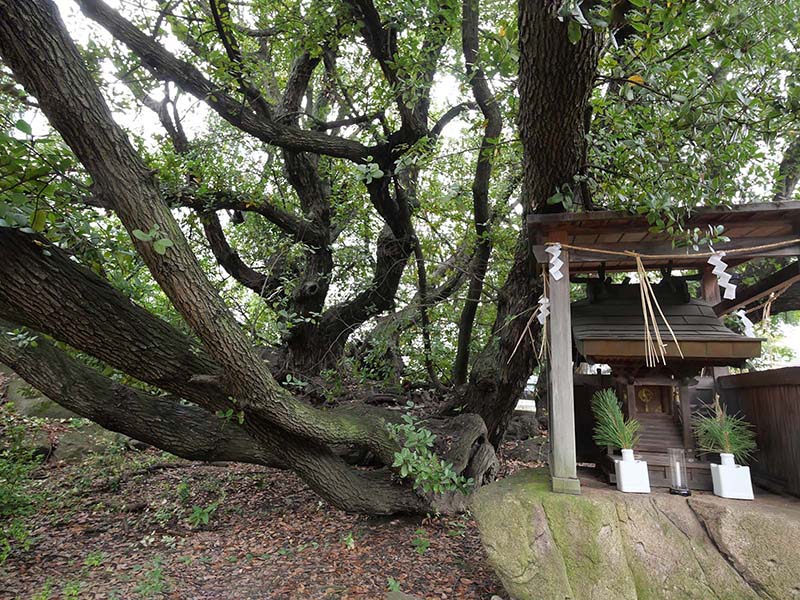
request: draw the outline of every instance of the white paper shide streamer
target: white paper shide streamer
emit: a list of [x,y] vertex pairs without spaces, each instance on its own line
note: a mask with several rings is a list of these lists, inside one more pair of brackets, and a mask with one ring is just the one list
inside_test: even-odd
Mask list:
[[731,300],[735,298],[736,292],[736,285],[731,283],[731,275],[726,272],[728,265],[722,259],[726,253],[723,252],[719,252],[714,254],[708,259],[708,263],[714,267],[712,273],[717,276],[719,285],[724,291],[723,297],[726,299]]
[[549,307],[550,303],[549,299],[543,294],[542,294],[538,300],[539,310],[538,309],[537,319],[542,326],[545,322],[550,313]]
[[754,327],[754,323],[748,318],[746,313],[742,308],[734,313],[741,321],[745,331],[745,335],[748,337],[755,337]]
[[549,267],[549,274],[557,281],[564,277],[560,270],[564,263],[560,258],[562,250],[561,245],[557,243],[546,246],[545,251],[550,254]]

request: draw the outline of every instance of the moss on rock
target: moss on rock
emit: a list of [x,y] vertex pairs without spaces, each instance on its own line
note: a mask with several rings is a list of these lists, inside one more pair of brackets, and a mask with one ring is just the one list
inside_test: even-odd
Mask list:
[[610,488],[585,488],[582,496],[561,495],[550,492],[548,472],[543,469],[525,470],[476,492],[472,506],[488,556],[512,599],[523,600],[566,598],[599,600],[608,599],[693,599],[800,598],[800,569],[800,550],[794,542],[800,534],[800,510],[779,513],[781,518],[792,521],[791,527],[782,527],[773,507],[731,502],[719,516],[719,507],[727,501],[703,494],[688,499],[662,494],[643,495],[621,494]]

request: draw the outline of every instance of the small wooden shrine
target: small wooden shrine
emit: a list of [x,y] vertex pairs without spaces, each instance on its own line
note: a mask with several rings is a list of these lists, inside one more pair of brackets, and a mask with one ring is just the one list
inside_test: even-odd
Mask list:
[[[691,427],[692,413],[697,404],[692,395],[694,385],[702,370],[714,367],[743,366],[746,360],[761,355],[761,339],[737,334],[724,325],[708,302],[690,296],[687,280],[682,277],[666,276],[653,288],[664,318],[658,322],[661,338],[669,341],[673,333],[681,349],[672,340],[665,345],[666,364],[651,368],[646,365],[646,351],[642,338],[645,324],[642,310],[640,284],[614,284],[596,279],[587,282],[587,298],[572,304],[572,331],[578,362],[610,365],[618,398],[623,401],[623,412],[640,423],[640,441],[635,450],[648,464],[651,486],[669,486],[668,448],[684,448],[690,458],[687,464],[688,486],[697,489],[711,489],[710,469],[707,462],[693,459],[694,439]],[[605,454],[600,457],[600,466],[613,483],[614,479],[613,455]],[[588,397],[580,398],[576,392],[576,410],[588,410]],[[595,389],[603,387],[601,379]]]
[[[747,359],[760,355],[761,339],[733,332],[719,319],[800,280],[800,269],[787,268],[737,294],[725,270],[755,258],[800,256],[800,202],[740,205],[729,209],[700,209],[685,223],[689,229],[722,225],[730,242],[699,250],[675,247],[665,234],[652,231],[645,217],[607,211],[530,215],[527,220],[535,265],[533,276],[546,276],[547,290],[549,364],[547,373],[550,428],[550,468],[554,492],[581,493],[577,476],[576,413],[581,436],[592,436],[586,428],[588,403],[575,404],[574,371],[579,362],[606,364],[612,367],[612,377],[597,375],[597,387],[615,387],[627,413],[641,422],[639,454],[646,454],[653,484],[667,484],[666,454],[669,447],[683,447],[693,456],[692,411],[697,402],[693,386],[700,371],[743,365]],[[646,271],[661,271],[661,282],[649,285],[653,301],[646,302],[639,283],[612,284],[605,275],[613,272],[636,273],[641,283]],[[698,460],[689,473],[691,487],[707,487],[707,465]],[[586,299],[570,303],[570,289],[575,283],[586,286]],[[699,281],[697,297],[692,297],[688,281]],[[727,298],[722,300],[721,284]]]

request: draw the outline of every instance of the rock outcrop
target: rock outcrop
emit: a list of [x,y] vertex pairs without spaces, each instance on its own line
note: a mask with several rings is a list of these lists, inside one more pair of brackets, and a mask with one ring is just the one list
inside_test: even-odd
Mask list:
[[31,427],[24,444],[36,455],[54,462],[79,463],[94,454],[105,454],[127,449],[143,449],[147,446],[122,434],[109,431],[60,406],[27,384],[5,365],[0,364],[0,403],[4,403],[2,409],[9,409],[19,417],[34,417],[40,420],[53,419],[65,424],[69,419],[69,426],[58,430]]
[[488,556],[512,600],[590,599],[594,600],[651,599],[800,599],[800,503],[773,498],[751,503],[722,499],[705,493],[686,498],[660,493],[645,495],[622,494],[609,487],[585,486],[581,497],[550,493],[547,470],[531,469],[480,489],[475,495],[472,506]]
[[60,406],[25,383],[22,379],[14,377],[8,384],[5,394],[8,401],[13,403],[14,411],[21,416],[57,419],[63,419],[78,418],[76,414]]

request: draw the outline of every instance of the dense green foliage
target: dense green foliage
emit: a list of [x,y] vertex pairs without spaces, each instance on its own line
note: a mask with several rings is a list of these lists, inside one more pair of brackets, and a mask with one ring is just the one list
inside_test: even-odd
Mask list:
[[24,425],[20,423],[4,408],[0,413],[0,566],[14,549],[26,549],[30,544],[30,533],[23,518],[35,509],[35,503],[29,488],[29,482],[32,474],[38,463],[26,438],[27,431]]
[[[771,199],[776,185],[778,163],[797,134],[800,91],[796,77],[800,36],[795,1],[634,2],[627,16],[631,30],[621,44],[606,43],[594,92],[586,169],[574,183],[589,186],[595,206],[645,213],[656,228],[671,232],[679,242],[704,243],[709,233],[680,231],[681,218],[698,206]],[[206,271],[256,341],[273,346],[300,324],[317,320],[318,314],[297,314],[289,304],[309,248],[292,240],[254,210],[235,218],[219,213],[230,243],[246,263],[269,273],[276,256],[287,262],[282,293],[271,295],[266,303],[222,272],[212,256],[197,213],[182,206],[181,196],[190,187],[192,196],[210,206],[219,190],[245,198],[255,208],[265,199],[293,213],[302,214],[301,200],[287,180],[280,152],[237,130],[174,86],[158,83],[122,45],[112,42],[65,2],[65,19],[82,43],[87,62],[107,91],[108,100],[149,161]],[[232,17],[243,53],[243,71],[266,90],[283,89],[293,60],[304,49],[314,57],[335,49],[335,63],[314,72],[299,120],[308,127],[352,116],[381,115],[335,131],[366,144],[379,143],[400,121],[393,99],[398,89],[409,104],[417,97],[431,58],[423,53],[432,18],[443,41],[432,98],[431,122],[459,103],[472,101],[464,73],[458,27],[462,7],[448,3],[376,3],[379,13],[397,29],[399,82],[389,83],[359,38],[358,23],[347,17],[343,4],[326,0],[309,3],[254,0],[234,5]],[[42,232],[144,306],[183,328],[182,322],[152,280],[116,218],[90,205],[91,181],[5,70],[0,72],[2,115],[0,130],[0,223]],[[413,205],[413,223],[434,287],[463,264],[476,240],[470,207],[470,187],[485,119],[472,106],[446,127],[440,139],[423,138],[398,158],[397,169],[419,174]],[[514,126],[519,102],[516,94],[517,27],[514,3],[490,1],[482,3],[480,64],[486,71],[504,119],[490,190],[493,251],[471,344],[476,351],[488,341],[496,302],[518,235],[520,148]],[[317,167],[331,189],[334,263],[326,308],[363,291],[374,269],[374,244],[383,224],[369,200],[365,184],[387,175],[374,164],[361,165],[322,156]],[[205,3],[186,0],[161,13],[158,1],[121,5],[123,13],[186,60],[201,66],[222,88],[232,88],[231,64],[217,35],[209,35],[210,20]],[[364,362],[345,361],[344,371],[379,379],[396,373],[384,363],[387,349],[402,357],[408,379],[426,378],[420,325],[413,312],[370,334],[374,321],[355,331],[353,341],[370,340]],[[447,375],[454,355],[458,313],[467,291],[463,288],[429,309],[433,330],[431,356],[437,374]],[[166,107],[179,115],[191,144],[188,152],[177,152],[152,111],[141,107],[146,98],[159,104],[163,96]],[[395,299],[398,308],[411,304],[419,289],[416,265],[411,260]],[[588,21],[599,29],[609,21],[609,7],[601,3]],[[569,189],[553,190],[555,199],[571,207]]]
[[609,446],[613,448],[628,449],[634,448],[639,440],[638,431],[640,426],[639,422],[633,419],[625,419],[621,409],[621,405],[614,391],[609,388],[595,392],[592,398],[591,405],[595,420],[594,434],[593,438],[596,444],[601,447]]
[[795,74],[798,70],[796,2],[729,2],[719,1],[655,3],[636,1],[637,10],[629,17],[636,38],[602,57],[600,85],[594,99],[594,117],[588,174],[596,195],[608,206],[645,213],[657,228],[676,232],[682,216],[699,206],[771,200],[776,186],[776,167],[789,143],[796,137],[800,91]]

